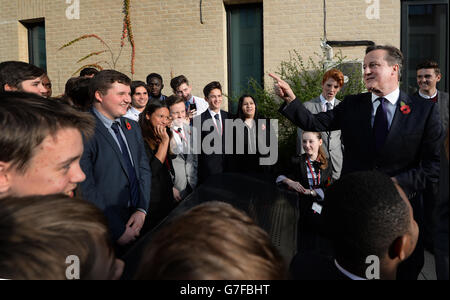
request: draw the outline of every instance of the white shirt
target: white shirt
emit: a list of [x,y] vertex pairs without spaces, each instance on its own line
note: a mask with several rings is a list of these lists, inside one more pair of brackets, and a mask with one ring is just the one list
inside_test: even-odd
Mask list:
[[349,278],[353,280],[367,280],[367,279],[360,277],[349,272],[340,266],[336,260],[334,260],[335,264],[339,271]]
[[[400,93],[400,91],[398,87],[396,90],[395,90],[391,93],[383,97],[387,100],[386,102],[387,116],[389,129],[390,129],[395,112],[397,107],[397,103],[399,99]],[[372,97],[373,107],[371,124],[373,128],[373,126],[377,109],[380,104],[380,101],[376,101],[381,97],[376,95],[372,93]]]
[[132,106],[131,107],[124,116],[126,118],[128,118],[137,122],[138,122],[139,118],[139,115],[142,113]]
[[427,99],[431,99],[437,96],[437,92],[438,93],[436,89],[436,92],[431,96],[425,95],[420,92],[420,91],[419,89],[419,94],[422,98]]
[[188,102],[191,104],[195,103],[196,105],[196,112],[195,116],[199,116],[209,108],[209,105],[207,101],[202,98],[192,96],[192,97]]
[[330,101],[328,101],[324,98],[322,94],[320,94],[320,98],[322,107],[322,111],[325,112],[327,111],[327,105],[325,104],[330,103],[331,103],[331,109],[333,109],[335,105],[335,102],[336,98],[334,98]]

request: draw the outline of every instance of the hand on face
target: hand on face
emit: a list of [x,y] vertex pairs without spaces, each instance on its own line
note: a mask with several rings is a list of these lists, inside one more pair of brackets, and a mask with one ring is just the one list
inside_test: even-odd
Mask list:
[[163,143],[168,142],[169,142],[170,138],[167,132],[166,126],[162,125],[157,125],[155,128],[157,136],[160,138]]

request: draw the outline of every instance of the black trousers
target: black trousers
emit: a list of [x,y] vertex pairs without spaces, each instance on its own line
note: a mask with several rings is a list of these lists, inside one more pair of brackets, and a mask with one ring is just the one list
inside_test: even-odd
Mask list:
[[419,229],[419,234],[417,243],[416,247],[410,257],[400,264],[397,273],[397,280],[417,280],[420,273],[423,268],[424,264],[424,257],[423,226],[423,222],[424,218],[423,213],[423,198],[421,194],[410,200],[411,205],[413,208],[414,218],[418,225]]

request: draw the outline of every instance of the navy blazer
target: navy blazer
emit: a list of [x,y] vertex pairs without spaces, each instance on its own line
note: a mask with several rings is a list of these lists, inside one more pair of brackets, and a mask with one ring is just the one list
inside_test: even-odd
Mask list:
[[[411,198],[419,191],[424,189],[427,178],[433,182],[437,182],[439,175],[439,147],[443,135],[440,123],[438,107],[429,101],[420,101],[400,91],[400,96],[389,133],[385,143],[380,152],[376,154],[373,129],[371,123],[373,107],[371,93],[366,93],[347,96],[342,103],[336,106],[334,110],[313,115],[304,106],[300,101],[296,99],[288,105],[284,104],[280,107],[280,112],[295,124],[304,130],[313,131],[324,131],[341,130],[344,150],[342,174],[367,170],[377,170],[397,179],[407,195]],[[410,113],[404,114],[399,110],[402,102],[410,107]]]
[[[128,221],[131,214],[128,204],[130,200],[130,192],[127,168],[118,145],[108,130],[97,116],[92,112],[96,120],[95,134],[92,138],[84,143],[84,152],[81,159],[80,164],[83,171],[86,175],[86,180],[81,184],[82,196],[87,200],[93,203],[103,211],[108,220],[109,226],[113,240],[115,241],[121,237],[125,230],[125,226]],[[150,203],[151,177],[151,171],[149,165],[149,161],[144,147],[144,143],[139,125],[135,121],[121,117],[121,126],[129,147],[139,182],[140,190],[140,199],[138,203],[138,207],[147,211]],[[127,128],[126,123],[127,121],[131,126]]]
[[[198,158],[198,179],[199,183],[203,182],[212,175],[223,173],[226,169],[225,141],[226,131],[225,120],[229,119],[229,113],[222,110],[220,110],[222,121],[222,141],[221,154],[205,154],[202,147],[201,153]],[[211,126],[212,127],[204,131],[202,130],[203,128],[197,128],[196,132],[200,135],[202,144],[205,138],[205,137],[217,131],[215,127]],[[202,127],[204,123],[208,120],[212,120],[209,110],[207,110],[195,118],[200,118]],[[196,125],[195,119],[193,124]],[[211,141],[211,147],[213,144]]]

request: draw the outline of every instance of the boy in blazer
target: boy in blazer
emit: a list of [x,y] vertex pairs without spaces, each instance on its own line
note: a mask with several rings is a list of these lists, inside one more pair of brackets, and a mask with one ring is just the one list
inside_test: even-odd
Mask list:
[[[206,99],[209,105],[209,108],[199,116],[201,127],[197,129],[195,125],[198,123],[198,119],[194,119],[194,126],[201,135],[201,153],[198,159],[198,175],[199,183],[203,182],[212,175],[223,173],[226,168],[225,143],[226,130],[225,129],[225,120],[229,119],[228,112],[221,110],[222,98],[222,88],[220,82],[214,81],[205,86],[203,91]],[[210,138],[216,134],[216,138],[204,144],[205,138]],[[221,141],[221,145],[214,144],[215,139]],[[214,149],[213,153],[209,153],[211,149]]]
[[148,212],[150,197],[151,173],[143,142],[141,131],[137,123],[129,119],[123,118],[131,102],[130,91],[131,80],[125,75],[113,70],[106,70],[100,72],[93,78],[89,88],[90,95],[94,102],[91,112],[96,121],[96,125],[94,137],[85,143],[85,149],[81,161],[81,166],[86,175],[86,179],[81,186],[83,197],[101,209],[107,217],[113,239],[121,246],[127,245],[138,237]]
[[177,95],[172,95],[167,98],[167,103],[169,107],[170,114],[173,120],[171,128],[173,135],[171,142],[171,160],[173,168],[173,172],[172,176],[175,192],[179,194],[179,198],[175,197],[176,200],[183,199],[192,192],[197,185],[197,176],[198,158],[197,154],[194,154],[193,127],[189,125],[189,122],[186,113],[185,104],[183,98]]

